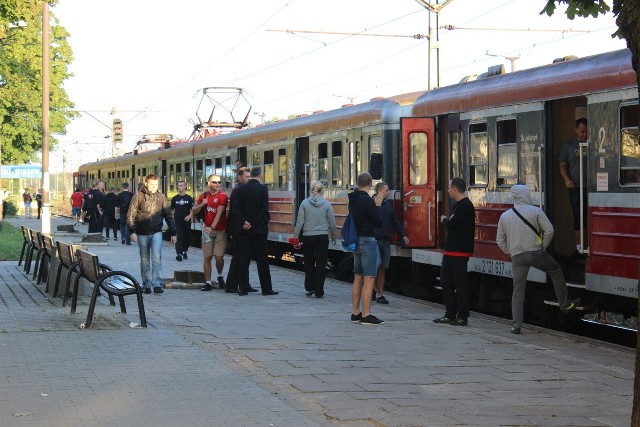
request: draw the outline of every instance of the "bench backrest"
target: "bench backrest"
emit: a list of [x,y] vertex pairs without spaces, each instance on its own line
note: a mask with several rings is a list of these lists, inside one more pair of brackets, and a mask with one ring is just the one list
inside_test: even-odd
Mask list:
[[80,264],[80,270],[82,275],[87,278],[90,282],[95,283],[97,282],[100,275],[98,256],[86,251],[82,250],[77,251],[78,260]]
[[22,231],[25,242],[29,245],[33,244],[32,243],[32,241],[30,229],[24,226],[21,226]]
[[42,248],[41,237],[41,233],[35,230],[31,229],[29,231],[31,235],[32,242],[34,247],[39,250]]
[[74,261],[75,263],[75,253],[73,250],[73,245],[68,244],[58,240],[56,244],[58,251],[58,257],[61,264],[67,268],[69,268]]
[[47,234],[41,234],[44,246],[46,252],[49,256],[53,257],[56,249],[55,244],[53,237]]

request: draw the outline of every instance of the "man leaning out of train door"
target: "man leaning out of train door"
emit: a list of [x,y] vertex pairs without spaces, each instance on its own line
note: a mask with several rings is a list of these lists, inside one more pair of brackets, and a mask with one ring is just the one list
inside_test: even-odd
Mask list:
[[568,300],[566,283],[560,266],[546,250],[552,241],[554,230],[552,225],[544,212],[538,207],[533,205],[530,191],[527,185],[514,185],[511,190],[514,201],[514,207],[503,213],[499,220],[496,241],[501,250],[511,257],[513,278],[512,311],[513,319],[511,333],[520,334],[523,320],[524,302],[527,277],[530,267],[534,267],[550,275],[552,280],[559,307],[563,314],[567,314],[575,308],[575,303]]

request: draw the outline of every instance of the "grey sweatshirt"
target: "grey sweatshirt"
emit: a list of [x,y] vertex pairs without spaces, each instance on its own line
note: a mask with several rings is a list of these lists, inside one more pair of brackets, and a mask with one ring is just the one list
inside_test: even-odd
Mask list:
[[331,204],[321,196],[310,196],[301,203],[298,213],[294,236],[298,237],[301,230],[303,236],[326,235],[329,230],[333,242],[337,236],[337,231],[335,217]]
[[542,244],[539,240],[533,230],[522,221],[511,208],[503,213],[499,219],[496,240],[498,245],[502,251],[512,257],[521,253],[545,249],[549,246],[552,240],[554,232],[553,226],[543,211],[538,207],[533,205],[529,188],[525,185],[514,185],[511,189],[514,201],[514,206],[522,216],[528,220],[535,227],[542,232]]

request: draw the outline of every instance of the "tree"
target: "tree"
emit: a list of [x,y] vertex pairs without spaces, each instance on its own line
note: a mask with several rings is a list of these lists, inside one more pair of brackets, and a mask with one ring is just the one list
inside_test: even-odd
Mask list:
[[[0,5],[0,143],[2,163],[29,163],[42,148],[42,83],[41,0],[1,0]],[[63,134],[66,126],[76,114],[72,109],[73,105],[63,87],[63,81],[71,76],[67,68],[72,59],[72,51],[67,41],[68,33],[59,23],[55,17],[51,15],[54,21],[50,27],[51,34],[50,83],[50,130],[52,134]],[[56,140],[52,138],[49,147],[54,148]],[[50,0],[49,4],[54,5],[58,0]]]
[[[632,67],[635,71],[637,80],[640,88],[639,62],[640,58],[640,2],[636,0],[613,0],[613,14],[617,17],[616,22],[618,29],[612,36],[625,39],[632,56]],[[541,13],[547,13],[550,17],[555,11],[557,3],[565,3],[568,7],[565,13],[569,19],[573,19],[577,16],[582,17],[592,16],[596,17],[611,10],[608,4],[603,0],[547,0],[546,6]],[[633,405],[631,422],[631,426],[640,426],[640,340],[636,341],[636,356]],[[640,286],[638,286],[638,314],[640,319]],[[640,116],[637,121],[640,125]],[[640,264],[638,270],[640,275]]]

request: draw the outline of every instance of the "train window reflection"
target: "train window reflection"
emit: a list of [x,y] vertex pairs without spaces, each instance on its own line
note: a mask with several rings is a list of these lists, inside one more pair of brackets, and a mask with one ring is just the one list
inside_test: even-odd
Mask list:
[[274,178],[274,154],[273,150],[269,150],[264,152],[264,184],[268,186],[269,188],[273,188]]
[[332,144],[332,182],[333,186],[340,187],[342,186],[342,179],[343,174],[342,167],[342,141],[333,141]]
[[469,133],[470,147],[470,184],[473,186],[486,186],[488,182],[488,175],[487,160],[488,146],[487,127],[486,123],[471,124]]
[[278,175],[279,177],[278,184],[281,189],[286,189],[287,185],[287,162],[286,149],[282,147],[279,151],[279,164]]
[[410,174],[409,178],[412,185],[422,185],[427,184],[428,171],[427,168],[428,164],[427,157],[427,134],[423,132],[411,133],[409,137],[410,143]]
[[252,161],[251,166],[258,166],[261,164],[260,157],[260,152],[256,152],[258,151],[251,153],[251,157]]
[[497,185],[512,187],[510,186],[517,184],[518,168],[516,137],[516,119],[510,119],[508,120],[501,120],[497,122],[497,153],[498,157],[497,162]]
[[318,180],[326,184],[328,177],[328,143],[322,143],[318,145]]
[[637,125],[637,120],[639,113],[639,108],[638,104],[624,105],[620,110],[620,155],[619,164],[620,168],[619,175],[619,179],[620,185],[627,186],[640,186],[640,136]]

